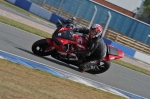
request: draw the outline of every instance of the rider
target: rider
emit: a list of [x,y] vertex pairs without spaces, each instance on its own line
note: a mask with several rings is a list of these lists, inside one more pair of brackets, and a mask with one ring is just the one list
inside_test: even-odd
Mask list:
[[[84,64],[81,64],[81,68],[80,69],[85,71],[91,68],[91,66],[97,64],[98,62],[99,64],[101,60],[102,62],[103,57],[105,57],[106,53],[106,46],[101,36],[103,28],[102,30],[102,27],[98,24],[94,24],[89,28],[91,29],[83,28],[74,28],[74,29],[75,32],[79,32],[85,34],[89,34],[88,46],[89,46],[87,50],[88,51],[81,51],[77,52],[78,56],[91,56],[87,58],[89,59],[88,60],[84,62],[81,62]],[[59,45],[61,45],[63,44],[56,39],[59,37],[59,36],[58,32],[60,28],[58,28],[54,33],[52,37],[52,38],[55,42],[56,43]],[[63,37],[63,35],[64,35],[65,38],[69,38],[69,34],[63,34],[61,36]]]
[[101,37],[103,29],[102,28],[99,24],[94,24],[89,28],[91,29],[83,28],[75,28],[74,30],[75,32],[79,32],[85,34],[89,34],[88,47],[87,51],[83,51],[85,52],[81,51],[77,52],[79,56],[80,55],[82,56],[83,54],[87,56],[90,56],[87,61],[88,62],[84,62],[82,65],[81,63],[81,68],[79,69],[83,69],[81,70],[85,71],[91,68],[91,66],[96,64],[100,63],[105,56],[106,54],[106,46],[104,42],[102,37]]
[[72,17],[70,18],[69,18],[64,22],[65,24],[70,23],[74,23],[74,20],[76,20],[76,17]]
[[[56,24],[57,28],[61,28],[62,26],[62,24],[64,25],[65,23],[67,28],[67,25],[69,28],[71,24],[72,25],[74,26],[75,22],[74,24],[74,20],[76,20],[76,17],[70,17],[72,18],[68,18],[67,20],[58,20],[60,21]],[[59,22],[63,23],[61,24]]]

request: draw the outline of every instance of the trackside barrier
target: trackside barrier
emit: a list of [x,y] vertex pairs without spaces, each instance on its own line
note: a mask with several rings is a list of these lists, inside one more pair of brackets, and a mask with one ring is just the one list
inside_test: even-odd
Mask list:
[[52,22],[56,24],[58,21],[58,19],[65,20],[65,18],[63,18],[45,9],[37,5],[26,0],[6,0],[11,3],[12,3],[17,6],[28,11],[37,15]]
[[19,7],[28,11],[29,11],[30,8],[32,3],[28,1],[24,0],[16,0],[15,5]]
[[134,56],[134,58],[138,59],[149,64],[150,64],[150,56],[147,55],[137,51],[136,52]]
[[30,12],[35,14],[45,19],[50,20],[52,15],[52,12],[50,12],[47,10],[41,7],[40,7],[37,5],[33,3],[32,4],[29,10]]
[[[57,23],[58,19],[66,20],[64,19],[66,18],[62,18],[62,17],[55,14],[46,10],[47,9],[44,9],[39,6],[35,4],[33,4],[30,2],[26,0],[6,0],[9,2],[17,6],[33,13],[52,22],[55,23]],[[123,45],[112,41],[105,38],[104,39],[105,43],[109,44],[117,48],[122,50],[122,52],[123,50],[125,54],[135,58],[143,61],[147,63],[150,63],[150,56],[147,55],[137,51],[128,47],[124,46]],[[145,59],[146,58],[148,59]]]
[[55,14],[52,14],[50,21],[54,23],[55,25],[58,21],[58,19],[62,20],[66,20],[65,19]]
[[149,46],[134,39],[128,37],[120,33],[115,32],[110,30],[107,30],[105,37],[115,42],[117,42],[130,48],[134,49],[134,50],[142,52],[146,54],[150,54],[150,46]]
[[15,4],[16,0],[6,0],[9,2],[13,4]]
[[134,57],[136,51],[132,49],[122,45],[118,43],[112,41],[108,39],[104,38],[104,42],[107,44],[111,44],[110,45],[115,47],[121,50],[127,55],[132,56],[130,57]]

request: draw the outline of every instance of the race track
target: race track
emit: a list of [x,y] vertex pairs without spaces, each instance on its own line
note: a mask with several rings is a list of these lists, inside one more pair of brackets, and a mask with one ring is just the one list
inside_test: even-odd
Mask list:
[[1,50],[14,54],[30,59],[36,61],[61,69],[87,78],[103,83],[120,89],[136,94],[147,98],[150,98],[150,93],[149,95],[150,87],[150,77],[148,76],[137,72],[123,67],[115,64],[112,64],[109,70],[106,72],[102,74],[96,75],[94,75],[86,73],[81,73],[76,70],[76,68],[73,68],[68,65],[62,63],[50,57],[38,57],[33,54],[31,50],[31,47],[33,43],[37,40],[41,39],[42,37],[37,36],[15,28],[4,24],[2,23],[0,23],[0,50]]

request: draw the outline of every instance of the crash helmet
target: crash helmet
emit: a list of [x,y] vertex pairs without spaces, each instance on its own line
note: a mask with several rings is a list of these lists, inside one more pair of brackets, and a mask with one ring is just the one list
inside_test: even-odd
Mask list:
[[97,33],[100,37],[102,34],[103,29],[101,25],[97,24],[92,24],[90,28],[90,35],[97,35]]

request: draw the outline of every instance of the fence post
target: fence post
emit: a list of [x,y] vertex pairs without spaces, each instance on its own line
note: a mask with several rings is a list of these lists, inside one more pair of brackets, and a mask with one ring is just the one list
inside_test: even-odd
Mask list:
[[61,2],[58,9],[57,15],[59,15],[60,11],[61,8],[64,1],[65,0],[61,0]]
[[94,6],[95,7],[95,11],[91,20],[90,24],[88,28],[90,28],[92,24],[97,13],[97,8],[98,7]]
[[43,0],[41,7],[42,6],[45,4],[46,0]]
[[107,29],[110,22],[111,18],[112,17],[110,12],[108,12],[109,17],[105,26],[101,37],[104,37],[105,34]]
[[81,4],[82,4],[82,0],[80,0],[76,11],[75,16],[76,17],[79,11]]
[[147,35],[147,36],[144,42],[146,44],[147,41],[150,36],[150,35]]

